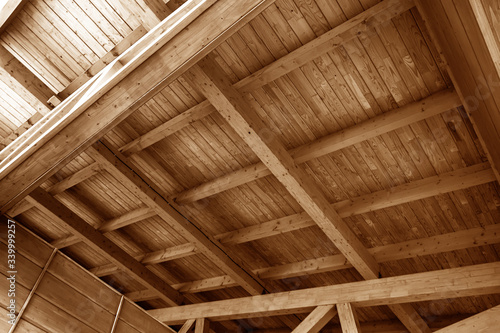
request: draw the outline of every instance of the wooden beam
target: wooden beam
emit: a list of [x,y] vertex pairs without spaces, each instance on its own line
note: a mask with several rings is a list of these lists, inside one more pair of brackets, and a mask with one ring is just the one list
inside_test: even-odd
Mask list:
[[[357,16],[352,18],[319,37],[309,42],[276,61],[266,66],[252,75],[240,81],[234,85],[235,88],[250,91],[258,88],[298,68],[308,62],[354,38],[357,34],[373,28],[414,7],[413,0],[386,0],[368,9]],[[120,148],[121,152],[128,156],[141,150],[165,138],[193,122],[211,114],[215,110],[208,101],[204,101],[176,117]]]
[[142,207],[144,208],[139,208],[132,211],[126,213],[118,217],[106,221],[97,229],[104,233],[119,229],[146,219],[154,216],[157,214],[151,208],[147,207]]
[[473,0],[468,1],[458,0],[417,0],[416,4],[419,11],[428,27],[436,45],[446,61],[449,72],[455,87],[459,93],[476,132],[487,154],[498,181],[500,181],[500,126],[500,96],[499,92],[500,78],[498,63],[498,51],[492,50],[491,46],[498,46],[492,34],[488,34],[485,30],[489,24],[486,17],[480,17],[475,14],[474,7],[481,6],[480,2]]
[[438,333],[464,333],[477,332],[479,333],[496,332],[500,326],[500,305],[499,305],[471,317],[449,326],[442,329],[435,331]]
[[[368,250],[375,258],[380,263],[400,260],[435,254],[500,243],[500,224],[496,224],[483,227],[460,231],[436,236],[377,247]],[[352,267],[352,265],[348,263],[343,255],[329,256],[301,261],[293,263],[257,269],[253,270],[254,274],[265,280],[283,279],[306,275],[340,270]],[[230,277],[226,275],[197,281],[183,283],[172,286],[176,289],[184,293],[194,293],[233,287],[238,284]],[[153,299],[157,296],[151,295],[148,299]],[[142,293],[140,297],[146,297]]]
[[30,193],[30,197],[36,205],[36,207],[55,219],[67,228],[74,234],[79,236],[89,246],[94,250],[102,254],[109,260],[119,267],[125,272],[148,288],[156,290],[159,297],[171,305],[179,305],[182,301],[182,296],[157,276],[118,246],[112,242],[89,224],[45,191],[39,188]]
[[[376,261],[349,227],[331,206],[325,196],[314,184],[313,180],[293,159],[282,144],[276,139],[265,135],[267,127],[243,97],[231,84],[229,79],[215,61],[206,58],[200,61],[200,66],[196,65],[189,70],[188,75],[192,84],[199,89],[242,139],[248,145],[305,211],[315,222],[338,249],[365,279],[377,279],[379,275],[379,267]],[[429,332],[429,328],[418,314],[409,307],[404,308],[398,305],[394,305],[394,312],[407,326],[411,332]]]
[[189,242],[194,243],[200,252],[206,256],[233,278],[245,289],[252,294],[260,294],[263,290],[261,283],[258,279],[253,277],[251,273],[244,270],[242,264],[238,264],[231,258],[227,255],[227,252],[219,242],[203,233],[198,226],[181,214],[179,209],[176,205],[165,200],[165,197],[155,184],[144,174],[134,166],[124,163],[125,157],[118,152],[111,150],[100,142],[86,152],[102,165],[120,182],[125,186],[149,207],[155,211],[157,215],[165,221],[177,232]]
[[228,78],[222,75],[223,71],[214,61],[202,60],[199,67],[194,65],[188,73],[189,78],[193,85],[199,89],[236,132],[250,147],[264,163],[266,166],[287,189],[307,213],[318,225],[328,237],[360,272],[364,277],[377,279],[379,270],[378,265],[354,234],[331,207],[324,196],[313,186],[314,182],[310,180],[306,173],[299,168],[281,144],[276,140],[266,138],[261,135],[267,127],[240,94],[232,87]]
[[[447,173],[404,184],[351,199],[344,200],[330,205],[334,208],[342,218],[365,213],[422,199],[495,181],[495,174],[488,163],[482,163]],[[292,215],[233,231],[220,234],[215,236],[221,243],[231,245],[239,244],[309,227],[317,225],[305,212]]]
[[195,333],[208,333],[210,328],[210,323],[207,319],[203,318],[198,318],[197,320],[196,318]]
[[295,328],[291,333],[318,333],[337,313],[334,305],[324,305],[317,307],[303,320],[300,325]]
[[[197,249],[195,245],[191,243],[187,243],[182,245],[176,246],[162,250],[155,251],[142,255],[135,256],[135,258],[145,265],[151,265],[169,261],[193,255],[197,253]],[[108,264],[90,269],[89,271],[99,277],[110,275],[116,273],[121,270],[116,265],[112,264]],[[175,289],[180,289],[175,286],[172,287]]]
[[[99,173],[102,169],[99,164],[94,162],[88,166],[64,179],[48,188],[47,191],[51,194],[55,196],[76,185],[82,182]],[[26,201],[21,201],[6,213],[10,216],[14,217],[32,208],[34,205]],[[59,247],[54,245],[55,247]]]
[[[461,101],[455,91],[445,90],[430,96],[418,102],[412,103],[380,115],[349,128],[326,136],[288,151],[294,160],[298,164],[326,155],[388,132],[411,124],[436,115],[461,105]],[[269,175],[272,173],[261,161],[243,168],[179,193],[173,196],[178,203],[187,203],[196,201]]]
[[0,35],[10,23],[17,15],[23,7],[29,0],[7,0],[3,2],[3,6],[0,4]]
[[337,303],[337,309],[341,325],[342,331],[344,333],[360,333],[361,331],[359,321],[356,314],[353,306],[349,303]]
[[196,320],[194,319],[190,319],[185,322],[181,328],[178,333],[188,333],[191,328],[192,328],[195,323]]
[[500,262],[441,270],[373,280],[364,281],[264,295],[255,296],[161,309],[149,310],[149,314],[161,321],[170,324],[178,324],[190,319],[198,318],[203,315],[207,318],[215,321],[293,313],[306,312],[317,306],[344,303],[352,303],[359,307],[366,307],[390,304],[425,301],[500,293]]
[[[460,231],[436,236],[377,247],[368,250],[375,258],[380,263],[400,260],[435,254],[500,243],[500,224],[496,224],[483,227]],[[334,255],[325,257],[301,261],[296,263],[287,264],[254,270],[254,273],[263,279],[283,279],[293,277],[345,269],[352,266],[346,262],[344,255]]]
[[[34,141],[45,141],[39,148],[26,151],[17,151],[10,172],[5,171],[4,165],[0,164],[0,208],[3,213],[47,179],[66,163],[89,146],[105,133],[119,123],[153,95],[197,61],[216,47],[240,27],[257,15],[274,0],[246,0],[235,3],[228,0],[195,0],[187,3],[183,10],[175,12],[136,44],[114,61],[124,64],[123,68],[102,83],[102,87],[83,100],[79,101],[79,106],[70,110],[64,109],[64,101],[53,114],[55,118],[65,110],[68,115],[65,121],[61,121],[49,131],[34,136]],[[94,103],[100,99],[102,103]],[[203,11],[204,15],[198,18]]]

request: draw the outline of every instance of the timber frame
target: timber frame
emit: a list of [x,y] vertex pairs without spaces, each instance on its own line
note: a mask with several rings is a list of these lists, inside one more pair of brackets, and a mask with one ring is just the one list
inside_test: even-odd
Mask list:
[[[14,219],[26,239],[43,238],[44,260],[35,263],[38,278],[22,287],[28,293],[12,332],[35,326],[41,333],[49,329],[23,318],[24,311],[40,299],[37,290],[64,252],[96,277],[122,291],[115,310],[105,320],[106,332],[125,332],[125,324],[143,332],[120,316],[135,303],[146,308],[148,327],[168,332],[330,332],[493,332],[500,324],[500,92],[500,35],[496,33],[500,11],[487,0],[447,0],[315,1],[308,5],[298,0],[195,0],[181,1],[139,0],[142,10],[132,16],[136,28],[93,61],[80,58],[74,62],[91,64],[64,85],[25,60],[14,42],[22,15],[34,15],[42,9],[22,1],[9,1],[9,11],[0,15],[0,82],[19,94],[35,112],[0,142],[0,206],[3,227]],[[449,310],[449,318],[433,312],[432,302]],[[32,247],[21,254],[33,262]],[[306,23],[316,14],[320,17],[316,25]],[[123,16],[124,9],[117,5],[112,10]],[[411,48],[420,44],[423,56]],[[272,18],[284,17],[273,26]]]

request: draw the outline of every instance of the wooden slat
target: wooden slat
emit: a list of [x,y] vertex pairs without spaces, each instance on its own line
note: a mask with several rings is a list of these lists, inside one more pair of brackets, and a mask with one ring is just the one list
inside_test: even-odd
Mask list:
[[500,82],[499,67],[495,65],[497,53],[489,48],[487,44],[499,46],[490,34],[482,32],[481,27],[485,27],[481,21],[488,19],[484,17],[477,17],[472,7],[480,4],[471,5],[476,1],[446,0],[416,0],[417,7],[429,29],[437,46],[446,61],[452,80],[464,104],[465,109],[473,124],[482,145],[487,153],[498,181],[500,181],[500,152],[498,148],[500,144],[500,94],[498,94],[498,86]]
[[316,333],[320,331],[337,313],[334,305],[323,305],[316,308],[302,321],[300,325],[295,328],[291,333]]
[[[273,1],[271,0],[254,0],[240,1],[235,5],[225,0],[215,2],[199,20],[195,19],[213,2],[207,1],[190,1],[183,11],[178,11],[165,20],[153,31],[142,39],[143,43],[136,44],[114,61],[125,61],[125,67],[103,85],[108,91],[105,98],[106,103],[92,103],[103,95],[105,90],[100,90],[92,95],[92,99],[81,101],[82,106],[71,112],[75,119],[69,123],[64,122],[42,135],[49,143],[28,154],[16,154],[16,163],[11,166],[15,169],[7,175],[4,171],[0,175],[0,203],[2,212],[4,212],[55,172],[66,162],[78,154],[135,110],[132,106],[139,107],[135,103],[140,99],[146,100],[166,84],[177,77],[182,71],[214,48],[238,28],[254,17]],[[189,31],[182,29],[189,24]],[[118,104],[111,102],[120,99]],[[24,181],[18,182],[20,176]],[[153,36],[152,41],[147,36]],[[60,113],[54,111],[54,116]],[[165,27],[171,27],[165,31]],[[157,85],[161,80],[162,84]]]
[[159,320],[168,324],[182,323],[187,320],[198,318],[203,315],[207,318],[217,321],[222,320],[302,312],[321,305],[345,303],[352,303],[359,307],[375,306],[380,305],[441,299],[492,294],[500,292],[500,263],[491,263],[394,277],[300,290],[219,301],[169,308],[151,310],[147,312]]
[[341,303],[337,305],[337,309],[343,333],[360,333],[361,331],[359,321],[356,314],[352,304],[348,303]]
[[120,55],[123,53],[147,33],[146,29],[141,25],[128,35],[119,43],[105,55],[102,57],[83,73],[78,77],[74,80],[62,91],[57,94],[62,100],[67,98],[90,79],[103,69]]
[[[264,133],[272,133],[242,96],[232,85],[228,77],[224,75],[224,71],[212,59],[203,59],[198,66],[193,66],[188,73],[191,83],[200,90],[236,132],[254,152],[274,175],[285,187],[299,204],[347,259],[365,279],[376,279],[379,275],[379,269],[378,264],[354,233],[331,206],[321,191],[315,187],[314,182],[305,171],[298,166],[282,144],[274,137],[269,138]],[[396,314],[411,332],[429,332],[429,328],[417,312],[408,307],[404,309],[397,305],[393,305]]]
[[4,31],[9,24],[16,16],[20,12],[23,7],[29,0],[7,0],[2,3],[2,6],[0,6],[0,35]]
[[[257,72],[235,84],[236,88],[248,91],[258,88],[298,68],[302,65],[339,46],[353,38],[359,33],[385,22],[413,7],[413,0],[386,0],[377,5],[370,8],[358,16],[343,23],[321,36],[293,51],[276,61],[266,66]],[[176,132],[189,124],[210,114],[216,110],[208,102],[204,101],[178,116],[124,146],[120,149],[126,156],[138,152]]]
[[41,189],[36,189],[30,196],[38,208],[56,219],[65,226],[84,240],[86,244],[98,252],[101,253],[127,273],[149,288],[156,290],[161,298],[169,304],[174,305],[180,304],[182,296],[167,284],[119,247],[96,230],[90,225],[46,192]]
[[496,332],[500,326],[500,305],[499,305],[471,317],[449,326],[436,331],[438,333],[464,333],[475,332],[479,333]]

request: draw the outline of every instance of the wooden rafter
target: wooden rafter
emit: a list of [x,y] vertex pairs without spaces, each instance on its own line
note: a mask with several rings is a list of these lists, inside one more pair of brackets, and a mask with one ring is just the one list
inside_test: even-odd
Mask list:
[[119,152],[112,152],[100,142],[87,152],[142,201],[181,235],[190,242],[194,243],[200,252],[204,254],[211,260],[218,265],[234,278],[239,284],[252,294],[259,294],[264,290],[259,281],[243,269],[230,258],[222,245],[215,240],[206,235],[195,225],[181,214],[179,208],[165,200],[160,191],[149,178],[140,171],[124,162],[125,157],[119,158]]
[[[326,198],[316,187],[313,181],[305,171],[300,168],[277,138],[268,138],[263,134],[267,127],[238,91],[233,87],[221,68],[211,59],[203,59],[198,66],[193,66],[188,73],[191,83],[199,88],[204,95],[273,174],[285,187],[306,212],[347,259],[365,279],[375,279],[379,277],[379,270],[378,263],[348,226],[331,206]],[[429,328],[420,316],[409,306],[404,307],[394,304],[394,312],[411,332],[429,332]]]
[[355,309],[351,303],[337,303],[337,309],[343,333],[360,333],[361,331],[359,321],[357,317]]
[[[482,6],[481,1],[469,0],[416,0],[417,7],[429,29],[438,48],[446,61],[450,75],[484,148],[487,153],[498,181],[500,182],[500,152],[498,148],[500,144],[500,96],[499,92],[500,74],[498,64],[498,45],[493,36],[482,30],[488,29],[489,25],[486,17],[476,15],[475,10],[481,10]],[[491,49],[496,46],[496,50]]]
[[292,331],[292,333],[316,333],[320,331],[337,313],[334,305],[323,305],[316,308],[303,320],[299,326]]
[[[189,1],[190,6],[183,7],[185,11],[176,11],[136,44],[114,61],[125,65],[103,83],[83,100],[79,99],[70,109],[71,97],[50,114],[52,120],[58,119],[66,113],[64,120],[54,122],[58,125],[40,135],[28,130],[33,137],[24,145],[31,149],[16,149],[7,163],[0,162],[0,205],[2,213],[6,211],[31,191],[52,175],[68,161],[88,147],[106,132],[115,126],[158,91],[178,77],[183,71],[212,50],[239,28],[266,8],[274,0],[251,0],[239,1],[235,4],[227,0],[214,1],[210,0]],[[107,103],[93,103],[102,97]],[[34,142],[38,142],[37,147],[33,146]],[[196,19],[203,12],[203,17]],[[183,29],[189,25],[190,29]]]
[[483,295],[500,292],[500,262],[492,263],[413,274],[394,277],[321,287],[257,296],[210,302],[200,304],[152,310],[147,311],[160,321],[171,324],[182,323],[186,320],[197,318],[203,315],[208,318],[216,321],[231,319],[265,316],[286,313],[310,312],[312,308],[322,305],[345,303],[352,303],[359,307],[363,307],[410,302]]
[[183,297],[175,290],[122,249],[100,233],[89,224],[53,197],[48,193],[42,189],[38,188],[31,193],[29,198],[35,204],[37,208],[56,219],[69,229],[73,233],[77,235],[89,246],[98,252],[103,254],[105,257],[131,276],[141,283],[157,292],[159,297],[171,305],[176,305],[181,304]]

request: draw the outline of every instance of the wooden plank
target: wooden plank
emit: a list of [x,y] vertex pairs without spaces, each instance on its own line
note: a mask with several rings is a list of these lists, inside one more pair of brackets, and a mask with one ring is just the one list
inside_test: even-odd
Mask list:
[[9,333],[13,333],[14,332],[22,317],[22,316],[30,302],[36,291],[46,272],[49,266],[57,252],[57,249],[53,249],[52,253],[51,254],[43,268],[35,283],[18,313],[16,318],[9,331]]
[[[299,164],[331,153],[385,133],[411,124],[446,111],[461,105],[458,95],[453,91],[442,91],[420,101],[409,104],[397,109],[393,110],[341,131],[324,137],[293,149],[287,152],[293,157],[295,162]],[[181,203],[187,203],[199,200],[271,174],[262,162],[258,162],[242,169],[225,175],[174,195],[176,202]]]
[[[298,68],[302,65],[335,48],[355,37],[358,33],[374,27],[396,16],[413,7],[413,0],[388,0],[370,8],[358,16],[351,19],[310,42],[293,51],[276,61],[266,66],[252,75],[240,81],[234,85],[237,89],[248,91],[258,88]],[[204,101],[182,114],[124,146],[120,150],[127,155],[135,153],[163,139],[191,123],[204,117],[215,111],[208,102]]]
[[106,256],[111,261],[125,271],[131,276],[149,288],[156,290],[161,298],[171,305],[176,305],[181,302],[182,296],[176,291],[123,250],[100,233],[90,225],[42,189],[36,189],[30,196],[39,209],[53,217],[72,231],[84,240],[87,245]]
[[361,332],[359,321],[356,314],[352,304],[348,303],[337,303],[337,309],[343,333],[357,333]]
[[482,312],[471,317],[449,326],[436,331],[438,333],[464,333],[475,332],[479,333],[496,332],[500,326],[500,305],[499,305]]
[[317,307],[303,320],[300,325],[295,328],[291,333],[318,333],[337,313],[334,305],[324,305]]
[[29,1],[27,0],[8,0],[3,2],[0,6],[0,34],[1,34],[22,9],[24,5]]
[[[305,171],[298,166],[282,144],[273,136],[269,137],[268,133],[272,133],[238,91],[232,87],[231,82],[214,60],[210,59],[202,59],[200,64],[192,67],[188,73],[191,83],[200,90],[236,132],[254,152],[279,181],[283,184],[292,196],[346,258],[365,279],[377,279],[380,273],[378,264],[345,222],[331,206],[324,194],[315,187],[314,182]],[[429,328],[417,312],[409,308],[403,308],[398,305],[393,305],[395,313],[408,328],[412,332],[429,332]]]
[[[190,1],[183,11],[178,11],[162,22],[160,26],[145,37],[154,36],[153,41],[143,38],[144,43],[138,43],[114,61],[126,61],[125,67],[103,85],[107,88],[94,93],[91,98],[81,102],[81,106],[70,112],[75,121],[62,122],[51,131],[42,133],[42,137],[47,139],[47,144],[28,154],[16,154],[16,160],[21,162],[14,163],[12,172],[0,174],[0,193],[0,204],[2,212],[4,212],[55,172],[66,162],[90,146],[93,142],[135,110],[139,99],[146,100],[178,76],[184,70],[214,48],[238,28],[260,13],[273,0],[252,0],[240,1],[235,5],[227,0],[218,1],[205,12],[200,19],[195,19],[213,2],[199,1]],[[106,102],[94,104],[102,95]],[[188,25],[190,29],[182,29]],[[170,25],[170,29],[162,30]],[[119,99],[120,103],[113,103]]]
[[352,303],[359,307],[363,307],[410,302],[492,294],[500,292],[500,262],[492,263],[406,275],[394,277],[292,291],[259,296],[255,296],[161,309],[151,310],[147,312],[159,320],[168,324],[178,324],[190,319],[198,318],[203,315],[207,318],[217,321],[223,320],[303,312],[317,306],[344,303]]
[[500,79],[499,67],[494,64],[499,61],[495,57],[499,54],[490,47],[494,45],[498,46],[492,35],[484,31],[485,25],[482,21],[488,18],[475,16],[473,1],[447,1],[417,0],[416,4],[440,52],[446,61],[449,73],[462,101],[481,143],[487,154],[498,181],[500,181],[500,151],[498,147],[500,143],[500,97],[498,90]]
[[69,84],[64,90],[58,93],[58,95],[62,100],[67,98],[90,79],[103,69],[114,60],[129,48],[147,33],[146,29],[141,25],[128,35],[114,47],[108,53],[102,57],[83,73]]
[[210,329],[210,323],[207,319],[201,318],[197,318],[199,319],[196,319],[195,329],[195,333],[208,333]]

